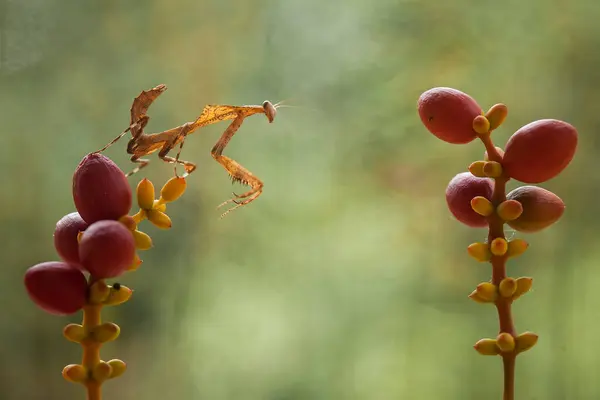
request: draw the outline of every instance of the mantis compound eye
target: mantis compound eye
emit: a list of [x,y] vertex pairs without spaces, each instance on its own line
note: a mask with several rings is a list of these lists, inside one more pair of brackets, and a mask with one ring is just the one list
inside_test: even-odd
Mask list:
[[268,101],[264,101],[262,105],[266,115],[270,123],[274,120],[276,113],[276,108],[271,102],[267,100]]

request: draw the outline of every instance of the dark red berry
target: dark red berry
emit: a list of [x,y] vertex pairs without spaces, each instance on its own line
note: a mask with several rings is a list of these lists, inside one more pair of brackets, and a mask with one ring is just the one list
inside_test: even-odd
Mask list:
[[524,186],[511,191],[507,196],[507,200],[515,200],[521,203],[523,210],[522,214],[516,219],[508,222],[509,226],[518,231],[531,233],[539,231],[553,224],[561,217],[564,212],[565,206],[562,200],[555,194],[545,189],[534,186]]
[[64,262],[52,261],[38,264],[28,269],[25,275],[24,282],[28,293],[31,299],[41,308],[49,313],[57,315],[66,315],[74,313],[81,309],[86,304],[87,286],[87,282],[85,276],[79,269]]
[[77,237],[80,231],[84,231],[89,226],[76,211],[65,216],[58,221],[54,233],[54,245],[60,257],[67,262],[74,265],[80,265],[78,243]]
[[470,172],[465,172],[457,175],[451,180],[446,190],[446,199],[449,209],[456,219],[466,225],[472,227],[482,227],[487,226],[487,221],[485,217],[475,212],[471,206],[471,201],[474,197],[481,196],[490,200],[493,192],[493,181],[488,178],[481,178],[473,176]]
[[574,156],[577,147],[578,137],[576,129],[571,125],[562,121],[550,119],[536,121],[522,127],[510,137],[506,146],[502,164],[504,169],[512,178],[525,183],[539,183],[544,182],[558,175],[570,162]]
[[83,234],[79,246],[79,254],[82,266],[95,278],[111,278],[121,275],[133,263],[136,249],[134,239],[132,233],[124,225],[116,221],[105,220],[92,223]]
[[468,143],[475,139],[477,135],[473,128],[473,121],[475,117],[483,114],[482,109],[472,97],[456,89],[441,87],[428,90],[421,95],[418,101],[418,112],[422,122],[429,131],[442,140],[454,144],[463,144]]
[[77,167],[73,177],[73,195],[76,208],[83,219],[89,224],[102,220],[116,220],[129,213],[132,203],[132,192],[125,175],[112,160],[100,154],[92,153],[85,156]]

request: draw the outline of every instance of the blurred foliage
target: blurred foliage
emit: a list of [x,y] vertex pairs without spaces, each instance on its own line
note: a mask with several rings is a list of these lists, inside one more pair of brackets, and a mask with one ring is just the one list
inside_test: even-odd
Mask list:
[[[168,210],[174,224],[170,232],[142,227],[154,237],[155,248],[143,254],[144,264],[138,272],[123,276],[121,281],[136,290],[131,301],[104,314],[122,327],[122,336],[101,351],[104,358],[122,357],[130,366],[126,375],[106,385],[107,399],[283,399],[501,399],[501,359],[480,357],[471,347],[480,337],[495,337],[498,323],[493,308],[473,304],[466,295],[491,272],[468,257],[465,246],[484,237],[485,231],[464,228],[450,217],[443,195],[447,182],[483,154],[479,142],[457,147],[438,141],[422,127],[415,111],[418,94],[434,86],[452,86],[473,95],[485,109],[498,101],[509,105],[509,119],[493,136],[500,147],[518,127],[539,118],[564,119],[580,131],[579,153],[564,174],[542,186],[562,196],[568,208],[561,221],[543,233],[527,236],[531,250],[509,265],[510,274],[534,276],[534,290],[514,305],[517,329],[538,332],[540,344],[517,360],[517,399],[599,399],[600,385],[590,378],[600,365],[592,344],[600,334],[596,235],[600,222],[595,209],[600,183],[595,150],[600,149],[597,90],[600,85],[600,3],[594,0],[552,1],[488,1],[356,0],[148,1],[0,0],[0,164],[1,168],[0,257],[4,270],[0,295],[3,310],[0,387],[1,399],[83,399],[83,388],[62,381],[62,366],[80,360],[80,348],[62,338],[62,326],[81,317],[60,318],[44,314],[28,300],[21,281],[27,266],[57,258],[51,241],[55,222],[73,209],[71,175],[82,156],[103,146],[126,127],[131,101],[140,91],[164,82],[170,89],[150,108],[150,131],[158,131],[194,119],[206,103],[248,104],[286,99],[295,108],[282,108],[273,125],[260,117],[249,118],[225,151],[266,182],[260,199],[220,221],[214,207],[231,194],[227,175],[208,153],[226,124],[207,127],[187,139],[183,158],[199,163],[184,197]],[[153,156],[150,166],[132,179],[132,185],[145,176],[161,187],[173,170]],[[125,170],[131,170],[123,141],[106,152]]]

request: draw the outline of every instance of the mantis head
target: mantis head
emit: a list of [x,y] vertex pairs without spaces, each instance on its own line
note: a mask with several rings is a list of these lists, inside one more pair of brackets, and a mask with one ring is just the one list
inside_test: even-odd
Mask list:
[[275,117],[277,110],[276,112],[277,105],[273,105],[270,101],[266,100],[268,101],[264,101],[262,105],[264,112],[268,119],[270,123],[272,123]]

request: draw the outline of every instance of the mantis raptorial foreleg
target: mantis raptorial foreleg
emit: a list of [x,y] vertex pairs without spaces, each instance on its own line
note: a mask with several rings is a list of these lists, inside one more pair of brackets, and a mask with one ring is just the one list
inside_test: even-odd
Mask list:
[[230,212],[251,202],[260,196],[264,185],[262,181],[253,175],[250,171],[234,160],[226,156],[223,156],[222,153],[229,142],[241,125],[245,117],[239,114],[228,127],[222,135],[211,151],[211,155],[217,162],[223,166],[230,176],[233,182],[239,182],[251,187],[252,189],[240,195],[233,193],[234,198],[221,203],[217,208],[221,207],[232,202],[236,204],[221,215],[221,219]]

